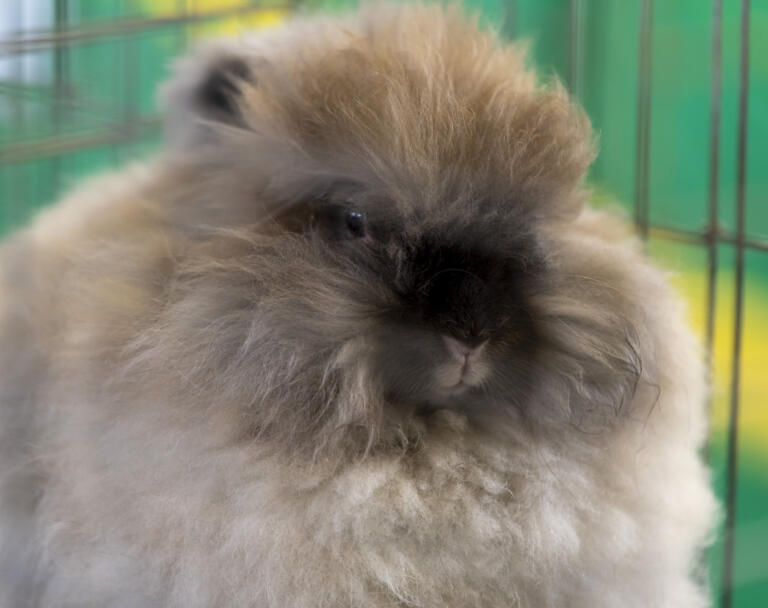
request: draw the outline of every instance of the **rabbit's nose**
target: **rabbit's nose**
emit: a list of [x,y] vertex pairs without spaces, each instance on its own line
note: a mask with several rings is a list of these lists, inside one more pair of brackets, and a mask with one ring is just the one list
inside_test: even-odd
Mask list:
[[449,353],[453,358],[462,363],[467,363],[473,359],[477,358],[483,350],[488,341],[486,340],[478,344],[471,345],[461,341],[451,336],[443,335],[442,337]]

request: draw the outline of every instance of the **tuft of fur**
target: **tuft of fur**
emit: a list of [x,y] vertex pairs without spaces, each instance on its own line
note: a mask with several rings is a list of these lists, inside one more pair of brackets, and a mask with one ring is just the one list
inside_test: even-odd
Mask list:
[[[262,608],[505,607],[703,608],[707,593],[696,569],[716,511],[706,470],[696,453],[706,433],[702,354],[662,273],[651,266],[619,220],[585,206],[584,174],[595,153],[588,121],[558,84],[542,84],[525,68],[522,50],[501,43],[452,7],[373,5],[347,17],[299,19],[278,30],[205,46],[178,64],[177,74],[165,90],[168,146],[154,161],[90,181],[0,248],[0,605],[54,607],[246,606]],[[456,363],[456,343],[472,344],[473,365]],[[344,223],[351,212],[365,218],[365,232]]]

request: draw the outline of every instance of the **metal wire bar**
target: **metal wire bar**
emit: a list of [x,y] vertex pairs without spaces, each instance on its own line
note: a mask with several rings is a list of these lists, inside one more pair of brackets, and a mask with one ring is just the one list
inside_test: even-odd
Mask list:
[[286,10],[291,8],[291,3],[284,3],[267,4],[233,7],[212,11],[198,12],[187,12],[183,14],[164,17],[128,18],[66,28],[60,31],[54,30],[40,31],[28,36],[0,40],[0,56],[6,56],[37,51],[61,44],[68,44],[72,45],[92,42],[98,39],[133,34],[160,28],[185,25],[239,16],[266,10]]
[[[178,40],[178,51],[180,52],[188,46],[189,42],[189,29],[186,24],[179,28],[178,33],[179,37]],[[188,0],[176,0],[175,4],[176,6],[176,14],[185,18],[189,13]]]
[[10,82],[0,82],[0,95],[25,103],[40,104],[49,107],[57,107],[60,111],[65,113],[71,118],[72,114],[79,113],[87,116],[92,119],[98,119],[102,122],[108,123],[111,119],[103,118],[99,119],[99,114],[110,115],[114,108],[107,104],[105,100],[81,95],[76,95],[77,91],[72,87],[72,83],[65,79],[60,90],[56,91],[55,82],[53,86],[43,86],[32,84],[21,84]]
[[[67,79],[68,57],[69,53],[67,45],[57,45],[54,50],[54,97],[59,100],[64,98]],[[57,32],[65,27],[69,16],[69,0],[55,0],[55,27]],[[53,130],[54,134],[60,134],[62,124],[66,117],[64,104],[51,104]],[[58,191],[62,179],[61,170],[61,157],[55,157],[52,161],[52,178],[54,191]]]
[[650,223],[649,228],[649,234],[654,237],[699,246],[707,244],[712,240],[719,244],[735,245],[757,251],[768,252],[768,239],[746,236],[740,241],[736,233],[720,229],[716,229],[713,236],[708,230],[699,231],[689,230],[662,224]]
[[579,99],[583,99],[583,78],[584,56],[584,0],[570,0],[570,10],[569,14],[570,28],[570,44],[569,67],[568,79],[570,90],[573,96]]
[[[137,37],[130,36],[123,39],[120,48],[122,54],[123,70],[122,85],[123,89],[121,106],[118,113],[126,130],[124,143],[127,147],[136,138],[135,125],[139,115],[139,89],[140,67],[137,60],[139,51]],[[120,147],[116,147],[115,152],[117,156],[116,165],[120,162],[124,150]],[[124,0],[129,9],[138,10],[133,0]]]
[[514,39],[518,31],[518,0],[508,0],[504,5],[504,13],[501,31],[506,39]]
[[642,238],[647,239],[649,231],[649,186],[651,102],[652,48],[653,0],[641,0],[640,11],[640,24],[638,44],[638,82],[637,115],[636,165],[635,178],[635,220]]
[[[713,355],[715,324],[717,273],[718,267],[717,232],[719,220],[719,182],[721,99],[722,79],[722,0],[713,0],[712,18],[711,81],[710,134],[710,150],[707,247],[708,251],[705,343],[709,374],[712,374],[714,360]],[[711,413],[712,403],[711,396],[708,403],[708,409]],[[709,441],[706,447],[706,456],[709,457]]]
[[744,283],[744,248],[746,209],[746,172],[749,72],[749,28],[750,0],[741,0],[741,32],[739,106],[737,151],[737,181],[736,204],[737,225],[736,230],[735,302],[734,333],[731,376],[731,396],[727,450],[726,513],[721,608],[731,608],[733,601],[733,578],[738,471],[738,434],[743,317]]
[[[11,135],[15,137],[22,135],[26,124],[26,116],[27,104],[21,99],[12,98],[12,123]],[[28,201],[29,180],[23,179],[9,179],[8,200],[17,201]],[[23,58],[17,57],[12,60],[12,77],[14,81],[27,84],[26,72]],[[23,210],[21,205],[8,205],[4,220],[7,225],[16,225],[23,216]],[[23,3],[19,3],[16,7],[12,17],[14,22],[16,32],[21,31],[25,20],[25,7]]]
[[10,145],[0,149],[0,165],[20,163],[57,156],[79,150],[93,147],[123,143],[133,138],[152,133],[157,131],[161,123],[159,117],[153,116],[138,120],[129,127],[123,124],[116,124],[110,129],[72,135],[54,136]]

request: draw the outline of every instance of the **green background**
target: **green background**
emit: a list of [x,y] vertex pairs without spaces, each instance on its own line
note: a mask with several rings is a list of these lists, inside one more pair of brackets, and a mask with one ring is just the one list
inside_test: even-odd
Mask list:
[[[170,61],[196,38],[278,23],[303,4],[231,0],[4,0],[8,5],[0,11],[0,37],[6,41],[18,39],[17,30],[42,29],[65,34],[74,30],[90,32],[88,39],[52,46],[42,42],[34,53],[0,54],[0,235],[18,227],[83,176],[148,155],[158,144],[160,134],[154,90],[167,74]],[[673,281],[689,304],[692,325],[705,338],[707,250],[702,244],[669,240],[661,227],[700,232],[706,225],[710,178],[712,3],[704,0],[656,0],[652,18],[649,192],[651,229],[648,250],[660,263],[674,271]],[[640,0],[535,0],[501,1],[468,0],[464,3],[504,37],[526,39],[531,45],[530,59],[545,79],[560,75],[587,110],[600,137],[600,153],[589,175],[597,204],[624,205],[632,218],[636,184]],[[733,605],[740,608],[768,606],[768,334],[768,251],[747,251],[746,266],[735,564]],[[757,241],[768,237],[768,0],[753,0],[750,15],[751,52],[746,177],[747,233]],[[719,223],[724,229],[735,230],[740,24],[740,1],[724,0],[722,26],[722,116],[719,152]],[[711,460],[714,484],[722,497],[725,481],[725,439],[727,427],[734,316],[734,247],[721,243],[718,253]],[[718,541],[711,552],[713,598],[719,597],[722,547]],[[344,9],[355,2],[303,2],[313,8]],[[101,26],[118,24],[124,31],[93,35]],[[202,13],[204,18],[180,25],[174,18]],[[578,57],[572,57],[574,31],[578,37]],[[232,13],[240,7],[253,7],[254,11]]]

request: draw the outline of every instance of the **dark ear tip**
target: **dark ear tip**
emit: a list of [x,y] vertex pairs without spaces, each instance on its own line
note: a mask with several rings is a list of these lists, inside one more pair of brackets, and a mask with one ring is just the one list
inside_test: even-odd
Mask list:
[[207,76],[200,85],[197,94],[199,102],[204,109],[217,115],[222,118],[230,117],[230,119],[237,118],[238,114],[238,107],[237,98],[241,91],[242,84],[246,82],[253,82],[253,76],[247,63],[243,59],[231,57],[222,60],[212,68]]

